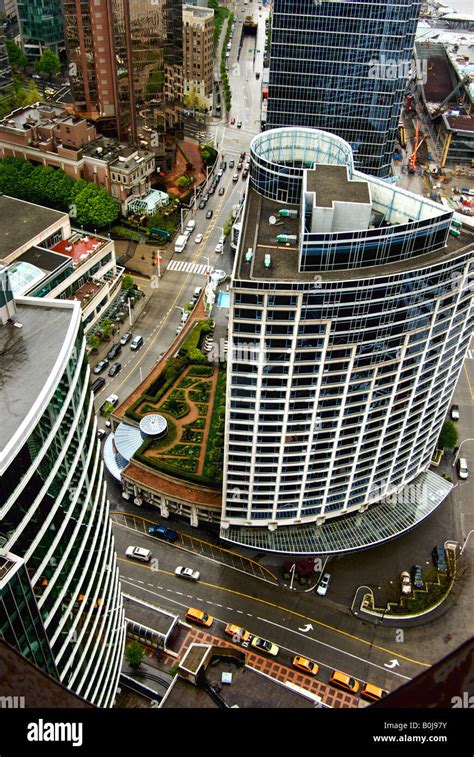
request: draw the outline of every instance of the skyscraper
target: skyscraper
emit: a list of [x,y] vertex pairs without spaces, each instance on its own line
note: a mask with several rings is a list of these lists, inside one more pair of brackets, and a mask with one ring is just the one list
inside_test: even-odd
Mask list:
[[231,286],[222,531],[223,539],[258,549],[294,553],[331,553],[367,547],[397,536],[429,516],[448,494],[453,485],[428,469],[460,372],[472,332],[472,276],[474,235],[440,204],[354,170],[350,146],[341,138],[326,132],[295,127],[265,131],[251,142],[251,169]]
[[0,442],[0,636],[25,657],[76,694],[98,706],[112,707],[119,679],[125,636],[124,612],[112,532],[92,395],[89,386],[90,370],[86,361],[79,303],[26,297],[13,299],[4,266],[0,271],[0,373],[2,380]]
[[420,4],[420,0],[376,0],[372,2],[358,2],[319,0],[274,0],[271,36],[269,90],[266,127],[301,126],[322,129],[339,135],[349,142],[353,150],[355,168],[384,178],[390,174],[391,158],[413,45]]
[[19,26],[22,48],[29,57],[39,58],[46,47],[58,53],[64,42],[63,22],[62,17],[61,0],[18,0],[17,5]]
[[8,54],[6,49],[4,33],[3,32],[3,27],[0,30],[0,98],[2,95],[2,90],[8,87],[12,84],[12,74],[9,62]]
[[[137,143],[141,126],[154,127],[162,133],[177,128],[181,119],[179,106],[182,96],[183,51],[181,1],[171,0],[155,3],[143,0],[63,0],[65,37],[68,54],[70,79],[76,107],[82,112],[97,119],[99,128],[122,139]],[[146,105],[147,113],[141,111]]]

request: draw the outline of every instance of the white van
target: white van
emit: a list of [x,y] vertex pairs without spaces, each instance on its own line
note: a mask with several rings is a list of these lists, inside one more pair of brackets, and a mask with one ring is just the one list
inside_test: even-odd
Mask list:
[[191,220],[189,221],[188,221],[185,228],[187,233],[191,234],[194,229],[196,225],[196,221],[195,220]]
[[140,348],[143,344],[143,338],[141,335],[137,335],[132,341],[130,345],[131,350],[135,351],[136,350]]

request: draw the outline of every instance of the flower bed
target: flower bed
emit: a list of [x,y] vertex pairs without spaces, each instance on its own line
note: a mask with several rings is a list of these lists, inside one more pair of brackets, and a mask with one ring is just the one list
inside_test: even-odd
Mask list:
[[160,411],[162,410],[170,414],[173,418],[179,419],[185,416],[190,412],[190,408],[187,402],[179,402],[175,400],[171,401],[167,400],[159,407]]
[[204,405],[198,404],[200,405],[196,405],[196,406],[198,409],[199,416],[207,416],[208,410],[209,405]]
[[195,403],[208,403],[210,399],[210,391],[201,391],[189,390],[188,395],[190,400]]
[[176,444],[170,449],[166,450],[166,455],[175,456],[199,457],[200,449],[200,445]]
[[197,459],[177,458],[163,458],[159,457],[161,458],[157,458],[158,462],[164,463],[166,467],[193,473],[197,471],[198,462]]
[[197,379],[196,379],[185,378],[181,379],[177,386],[178,386],[179,389],[183,389],[188,388],[194,384],[196,383]]
[[201,444],[203,439],[203,433],[199,431],[195,431],[189,428],[185,428],[182,433],[180,441],[183,442],[190,442],[194,443]]
[[214,368],[211,366],[205,366],[195,365],[188,371],[187,376],[208,377],[213,375]]

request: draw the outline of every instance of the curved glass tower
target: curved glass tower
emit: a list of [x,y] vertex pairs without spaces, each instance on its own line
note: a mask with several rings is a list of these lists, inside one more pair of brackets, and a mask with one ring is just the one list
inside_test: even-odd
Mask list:
[[350,148],[340,137],[319,131],[294,128],[266,131],[252,141],[250,179],[231,288],[226,441],[222,538],[256,548],[295,553],[337,552],[365,547],[399,535],[428,516],[446,496],[452,485],[428,470],[469,342],[472,326],[469,278],[474,238],[441,205],[354,170]]
[[112,707],[118,683],[125,639],[124,613],[101,458],[81,324],[81,311],[78,303],[28,298],[12,300],[5,273],[0,270],[0,372],[2,376],[0,443],[0,634],[19,652],[73,692],[97,706]]

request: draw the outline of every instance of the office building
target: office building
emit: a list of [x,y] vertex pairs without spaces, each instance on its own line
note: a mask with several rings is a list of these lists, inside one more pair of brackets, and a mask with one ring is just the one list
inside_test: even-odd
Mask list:
[[214,10],[186,4],[183,8],[183,36],[184,74],[183,91],[184,95],[195,93],[207,103],[208,107],[212,105],[214,56],[213,36],[214,28]]
[[38,59],[47,47],[57,54],[64,46],[64,36],[61,0],[17,0],[17,7],[19,27],[22,48],[29,58]]
[[0,98],[4,94],[4,90],[12,84],[12,74],[9,62],[8,54],[6,49],[4,33],[3,32],[3,28],[0,27]]
[[323,129],[343,137],[352,146],[355,168],[383,178],[390,174],[393,147],[409,70],[420,3],[402,0],[386,0],[371,2],[331,2],[324,0],[275,0],[273,6],[266,128],[297,126]]
[[429,469],[471,337],[472,267],[474,235],[439,204],[354,169],[350,146],[339,137],[325,132],[294,127],[263,132],[252,141],[249,183],[231,284],[223,504],[221,538],[257,549],[294,553],[332,553],[368,547],[401,534],[427,518],[447,495],[453,485]]
[[157,131],[156,144],[164,141],[166,133],[176,131],[181,121],[182,78],[183,74],[182,5],[178,0],[166,0],[157,4],[146,0],[118,0],[112,3],[107,0],[63,0],[65,37],[69,63],[69,75],[76,108],[97,121],[98,128],[105,134],[136,144],[143,136],[143,129]]
[[90,371],[86,359],[79,303],[29,298],[13,298],[4,266],[0,271],[0,370],[2,375],[0,449],[1,502],[0,535],[0,636],[26,658],[68,689],[94,705],[107,708],[113,705],[120,673],[125,639],[124,612],[101,457],[92,394],[89,387]]

